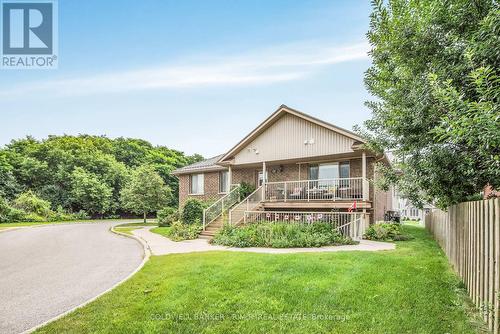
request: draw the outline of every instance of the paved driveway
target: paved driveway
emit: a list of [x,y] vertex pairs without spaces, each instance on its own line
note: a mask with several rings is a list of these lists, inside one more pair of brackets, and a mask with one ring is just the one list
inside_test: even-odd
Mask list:
[[114,223],[94,223],[37,227],[14,230],[0,233],[0,333],[17,333],[22,332],[48,320],[92,298],[111,287],[134,271],[142,263],[143,253],[142,246],[135,240],[110,233],[109,229]]

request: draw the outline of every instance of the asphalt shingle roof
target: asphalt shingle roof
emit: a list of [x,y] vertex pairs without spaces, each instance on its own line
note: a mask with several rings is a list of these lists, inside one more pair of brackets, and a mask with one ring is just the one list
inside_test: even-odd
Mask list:
[[208,169],[216,167],[221,167],[215,163],[224,155],[222,154],[217,156],[198,162],[185,166],[175,170],[173,173],[176,174],[202,170]]

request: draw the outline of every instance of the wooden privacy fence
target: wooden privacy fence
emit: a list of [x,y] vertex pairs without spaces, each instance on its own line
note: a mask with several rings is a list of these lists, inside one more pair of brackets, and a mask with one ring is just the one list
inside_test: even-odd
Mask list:
[[500,333],[499,329],[500,253],[500,198],[486,200],[461,203],[450,207],[447,212],[439,210],[434,210],[425,217],[425,226],[435,238],[446,254],[453,267],[463,280],[470,296],[488,324],[489,329],[495,333]]

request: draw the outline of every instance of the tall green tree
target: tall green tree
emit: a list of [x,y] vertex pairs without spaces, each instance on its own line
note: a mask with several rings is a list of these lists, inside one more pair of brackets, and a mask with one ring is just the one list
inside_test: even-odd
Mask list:
[[99,179],[96,175],[86,171],[80,167],[76,167],[71,176],[71,189],[70,193],[72,202],[75,207],[80,208],[91,214],[103,214],[108,211],[112,204],[112,190],[106,183]]
[[433,202],[442,207],[465,200],[469,196],[480,192],[487,183],[495,187],[500,187],[500,113],[499,106],[500,88],[498,74],[500,58],[500,13],[497,1],[490,0],[454,0],[392,0],[387,2],[376,0],[373,4],[368,38],[372,46],[372,65],[366,73],[365,81],[368,91],[378,99],[366,103],[374,115],[365,124],[366,130],[359,130],[370,139],[368,147],[376,151],[392,150],[396,163],[395,169],[378,167],[384,176],[381,183],[384,188],[391,184],[396,184],[400,191],[415,203]]
[[155,171],[153,167],[149,166],[142,166],[133,171],[130,180],[121,191],[121,202],[123,207],[128,210],[137,214],[142,214],[145,222],[147,214],[151,212],[156,211],[167,205],[171,196],[171,191],[160,176]]
[[145,165],[153,167],[171,189],[174,195],[170,197],[169,206],[177,206],[178,179],[169,174],[172,170],[201,159],[200,155],[186,156],[181,152],[162,146],[154,146],[145,140],[126,138],[110,139],[104,136],[95,136],[85,135],[73,136],[65,135],[63,136],[51,136],[42,140],[37,140],[32,137],[14,140],[3,148],[0,148],[0,195],[9,200],[16,198],[20,193],[31,190],[44,199],[50,201],[53,211],[60,206],[68,211],[74,211],[83,208],[72,194],[74,186],[73,173],[77,167],[92,175],[112,190],[112,200],[106,212],[128,213],[128,211],[120,206],[120,193],[130,172],[137,167]]
[[13,199],[21,190],[21,185],[17,181],[14,175],[13,170],[13,166],[10,165],[4,152],[0,151],[0,197],[4,197],[9,199]]

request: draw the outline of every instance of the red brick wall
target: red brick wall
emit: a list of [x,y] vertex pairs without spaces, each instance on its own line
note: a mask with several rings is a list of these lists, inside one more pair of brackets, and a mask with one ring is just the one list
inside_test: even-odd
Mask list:
[[232,181],[231,179],[232,184],[238,184],[244,182],[255,186],[256,174],[256,169],[254,168],[242,168],[238,169],[233,167],[232,172]]
[[219,193],[219,172],[205,172],[204,175],[204,195],[197,195],[189,194],[190,186],[190,174],[179,175],[179,207],[182,208],[188,198],[195,198],[204,201],[214,201],[218,199],[224,195]]
[[[268,176],[269,182],[275,182],[288,181],[299,180],[299,164],[289,164],[287,165],[270,165],[266,167],[268,172]],[[302,174],[305,175],[307,174]]]

